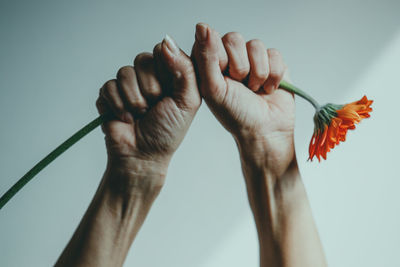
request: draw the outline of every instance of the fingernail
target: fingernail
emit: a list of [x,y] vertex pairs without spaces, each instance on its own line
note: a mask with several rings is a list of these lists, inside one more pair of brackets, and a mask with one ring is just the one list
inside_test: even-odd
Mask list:
[[175,41],[167,34],[166,34],[164,39],[164,43],[166,44],[168,49],[174,54],[178,54],[180,50]]
[[196,35],[196,40],[200,42],[205,41],[207,40],[208,34],[208,29],[207,25],[202,23],[198,23],[196,26],[196,30],[195,37]]

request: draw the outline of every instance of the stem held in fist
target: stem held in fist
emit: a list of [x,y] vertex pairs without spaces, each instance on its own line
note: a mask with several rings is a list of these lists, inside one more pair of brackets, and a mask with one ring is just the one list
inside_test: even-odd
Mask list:
[[[85,126],[65,141],[39,162],[12,186],[0,199],[0,209],[2,209],[7,202],[19,191],[42,170],[53,161],[60,155],[85,136],[100,125],[107,120],[111,118],[111,115],[102,115],[97,118]],[[300,89],[293,85],[287,82],[282,80],[280,83],[279,88],[281,88],[297,95],[305,99],[312,104],[317,111],[318,112],[321,108],[317,101]]]

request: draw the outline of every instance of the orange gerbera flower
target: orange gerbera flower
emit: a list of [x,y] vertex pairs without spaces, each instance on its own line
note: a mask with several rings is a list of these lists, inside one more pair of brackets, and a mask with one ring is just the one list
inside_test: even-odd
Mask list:
[[313,136],[312,136],[309,147],[309,160],[312,160],[315,155],[320,162],[320,157],[326,160],[326,154],[333,148],[341,142],[345,141],[347,131],[350,130],[355,129],[355,124],[359,123],[362,119],[370,117],[369,112],[372,111],[371,105],[374,101],[368,100],[365,95],[361,100],[344,105],[327,104],[316,111],[314,118],[315,127]]
[[355,124],[359,123],[362,119],[370,117],[369,112],[372,111],[371,105],[373,101],[364,96],[360,100],[345,105],[327,104],[321,107],[315,99],[299,88],[285,81],[283,79],[280,83],[279,87],[297,95],[308,101],[316,110],[314,117],[314,132],[309,145],[309,160],[312,160],[315,155],[320,162],[321,158],[326,159],[326,154],[333,148],[341,142],[345,141],[346,135],[348,130],[355,129]]

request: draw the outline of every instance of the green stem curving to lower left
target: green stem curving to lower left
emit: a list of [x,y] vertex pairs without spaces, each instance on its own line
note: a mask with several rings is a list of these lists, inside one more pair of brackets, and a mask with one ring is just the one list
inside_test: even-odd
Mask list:
[[82,138],[100,125],[110,117],[106,115],[101,115],[92,121],[77,132],[65,141],[55,149],[39,162],[31,169],[10,188],[0,199],[0,209],[21,189],[37,174],[54,160],[60,155],[77,142]]
[[[1,196],[0,201],[0,211],[8,201],[31,180],[43,169],[53,161],[60,155],[85,136],[104,122],[110,119],[112,115],[106,114],[98,117],[85,126],[65,141],[39,162],[31,169],[10,188],[5,194]],[[295,86],[285,81],[281,81],[279,87],[302,97],[312,104],[319,111],[320,106],[313,98],[303,91]]]

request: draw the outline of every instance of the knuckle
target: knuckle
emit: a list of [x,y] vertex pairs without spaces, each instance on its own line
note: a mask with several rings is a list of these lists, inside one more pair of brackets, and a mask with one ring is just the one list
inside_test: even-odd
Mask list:
[[161,90],[159,86],[157,84],[151,83],[146,89],[145,95],[148,97],[153,98],[158,98],[161,94]]
[[116,80],[114,79],[106,81],[104,85],[103,84],[103,88],[104,92],[106,92],[113,88],[115,85]]
[[120,112],[122,112],[124,110],[124,106],[122,102],[116,101],[113,103],[116,109]]
[[269,78],[273,81],[275,82],[280,81],[281,76],[281,72],[277,71],[271,71],[269,75]]
[[128,107],[134,110],[139,110],[147,108],[147,104],[145,100],[142,98],[136,97],[132,97],[134,98],[129,98],[127,101]]
[[225,34],[222,39],[224,43],[230,45],[235,46],[243,42],[244,42],[244,40],[241,34],[237,32],[230,32],[226,34]]
[[118,80],[123,79],[130,78],[133,74],[133,70],[132,66],[123,66],[125,67],[121,67],[118,71],[117,74],[117,78]]
[[161,46],[162,48],[161,43],[159,43],[155,45],[153,49],[153,54],[160,54],[161,52]]
[[274,48],[270,48],[267,50],[269,55],[272,56],[281,57],[281,53],[279,52],[280,51]]
[[235,76],[233,77],[238,77],[242,78],[247,76],[249,71],[250,66],[241,66],[239,67],[231,68],[230,71],[230,75]]
[[261,40],[257,39],[253,39],[249,41],[248,41],[246,45],[249,50],[253,50],[260,49],[260,48],[265,49],[264,43]]
[[139,102],[135,102],[135,104],[131,106],[132,109],[136,111],[140,111],[146,109],[147,109],[147,104],[143,101],[137,101]]
[[281,81],[283,77],[283,72],[282,72],[278,70],[276,71],[271,71],[269,76],[268,78],[271,82],[273,84],[277,87],[279,86],[279,84]]
[[96,100],[95,105],[97,109],[100,114],[105,113],[107,111],[108,105],[106,100],[100,97]]
[[263,71],[259,69],[255,69],[253,72],[254,78],[256,78],[258,80],[266,80],[268,78],[269,74],[267,71]]
[[134,61],[134,65],[136,66],[140,66],[144,64],[153,58],[153,54],[151,53],[146,52],[142,52],[135,57]]
[[103,86],[100,90],[100,94],[107,98],[110,98],[112,96],[114,89],[116,86],[115,80],[108,80]]

